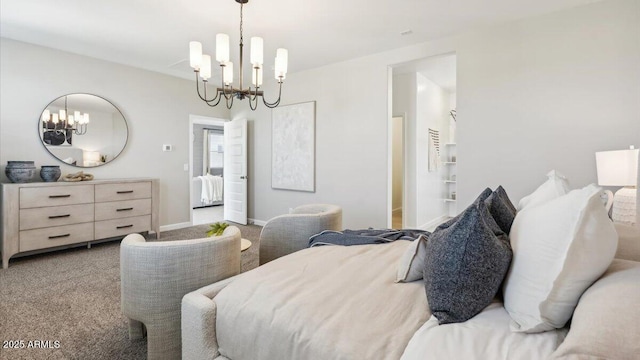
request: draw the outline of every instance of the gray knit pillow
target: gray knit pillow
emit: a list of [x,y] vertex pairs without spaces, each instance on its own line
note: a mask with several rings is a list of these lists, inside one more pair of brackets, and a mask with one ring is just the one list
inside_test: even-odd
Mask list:
[[490,213],[497,224],[504,233],[508,235],[510,232],[511,226],[515,218],[516,213],[516,209],[510,200],[506,192],[502,186],[499,186],[491,195],[484,200],[488,207]]
[[427,243],[427,252],[423,276],[428,303],[432,314],[438,319],[440,324],[463,322],[473,317],[490,304],[498,291],[510,265],[512,253],[507,235],[501,231],[491,216],[484,200],[487,193],[483,193],[473,204],[457,217],[455,222],[444,228],[439,228],[432,234]]

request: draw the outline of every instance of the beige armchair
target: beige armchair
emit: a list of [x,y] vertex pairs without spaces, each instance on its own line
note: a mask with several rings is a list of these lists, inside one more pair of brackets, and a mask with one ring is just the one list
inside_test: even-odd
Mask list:
[[237,227],[229,226],[221,236],[191,240],[148,242],[139,234],[131,234],[123,239],[120,252],[121,286],[121,308],[124,315],[129,318],[129,335],[131,339],[138,339],[147,336],[148,359],[181,359],[181,300],[184,295],[202,287],[222,280],[240,273],[241,235]]
[[261,265],[277,258],[308,247],[309,237],[325,230],[342,230],[342,210],[339,206],[327,204],[311,204],[297,207],[289,214],[278,216],[268,221],[263,228],[260,237],[260,263]]

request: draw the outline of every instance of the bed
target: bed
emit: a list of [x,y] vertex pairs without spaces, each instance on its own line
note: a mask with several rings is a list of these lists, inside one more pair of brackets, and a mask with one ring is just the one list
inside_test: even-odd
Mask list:
[[209,176],[205,175],[205,177],[215,177],[217,181],[217,186],[221,187],[217,192],[220,194],[214,198],[210,195],[203,197],[203,186],[205,179],[201,176],[192,177],[192,192],[191,205],[193,209],[210,206],[224,205],[223,197],[222,182],[223,168],[209,168]]
[[[498,220],[492,228],[487,218],[502,220],[487,204],[499,198],[500,189],[484,191],[472,205],[457,217],[441,225],[427,239],[352,246],[327,246],[312,247],[283,256],[253,270],[186,294],[182,301],[182,359],[252,360],[273,359],[388,359],[414,360],[435,359],[495,360],[582,359],[635,359],[640,351],[637,335],[640,331],[640,231],[611,224],[600,200],[599,189],[591,185],[563,194],[549,194],[560,189],[554,184],[519,204],[518,215],[507,224],[509,229],[502,231]],[[460,278],[448,281],[447,266],[436,266],[439,276],[430,276],[429,271],[435,263],[439,244],[454,244],[444,255],[455,257],[459,251],[472,266],[484,262],[482,251],[469,250],[475,243],[457,244],[459,230],[465,239],[483,239],[482,230],[491,227],[489,236],[498,243],[506,241],[496,235],[509,233],[514,256],[508,274],[499,281],[496,292],[468,318],[450,321],[435,304],[439,298],[430,293],[430,285],[437,284],[442,295],[445,283],[450,282],[464,294],[447,294],[445,306],[466,304],[475,287],[458,288],[458,282],[474,278],[481,270],[490,275],[496,273],[496,267],[464,268],[467,264],[449,261]],[[406,258],[419,263],[423,279],[400,278]],[[532,304],[528,309],[519,303],[523,300]],[[550,251],[562,243],[563,250]],[[420,244],[426,244],[422,256]],[[542,259],[548,267],[538,265]],[[527,274],[521,266],[530,267]],[[471,226],[466,222],[476,217]],[[545,296],[538,301],[539,291]],[[447,316],[458,315],[452,311]]]

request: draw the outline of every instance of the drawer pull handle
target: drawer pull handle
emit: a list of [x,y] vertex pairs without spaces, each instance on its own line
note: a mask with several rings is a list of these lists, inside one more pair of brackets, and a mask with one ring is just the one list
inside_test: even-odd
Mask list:
[[116,209],[117,212],[124,211],[128,211],[133,210],[133,207],[129,207],[131,208],[122,208]]
[[120,229],[121,229],[133,227],[133,225],[131,224],[129,225],[118,226],[115,228]]
[[123,194],[132,193],[135,191],[131,190],[127,190],[125,191],[117,191],[117,194]]
[[49,198],[67,198],[71,196],[71,194],[67,194],[63,195],[50,195]]
[[49,216],[49,219],[53,219],[62,218],[70,217],[70,214],[64,214],[66,215],[61,215]]
[[69,237],[70,235],[68,232],[67,234],[51,236],[47,237],[50,239],[55,239],[60,238]]

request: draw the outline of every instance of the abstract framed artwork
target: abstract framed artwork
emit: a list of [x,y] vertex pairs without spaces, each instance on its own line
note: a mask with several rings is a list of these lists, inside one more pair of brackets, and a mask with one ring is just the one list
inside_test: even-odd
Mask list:
[[272,188],[298,191],[315,192],[315,101],[282,106],[272,109]]

